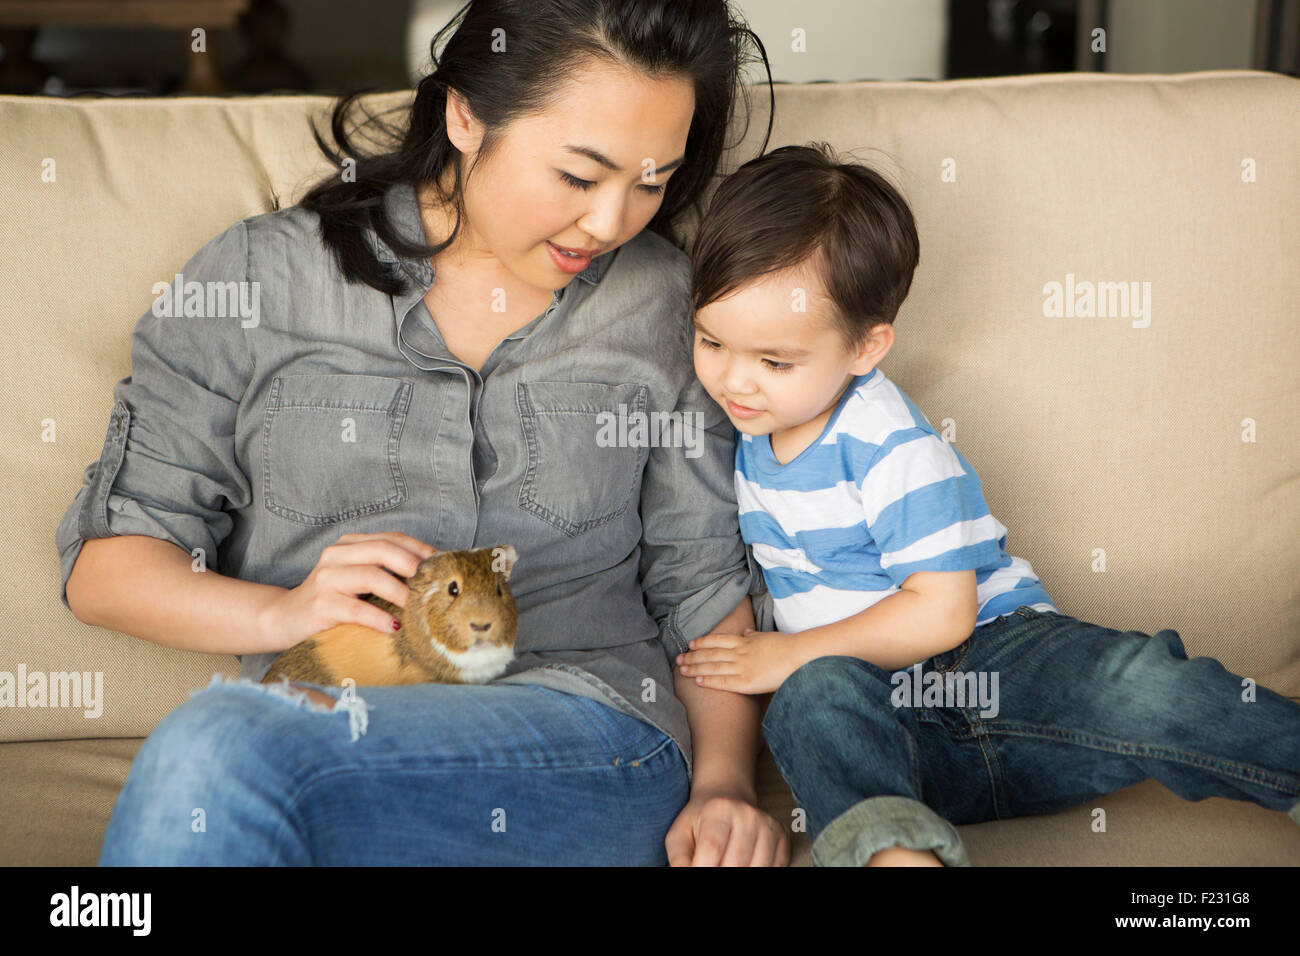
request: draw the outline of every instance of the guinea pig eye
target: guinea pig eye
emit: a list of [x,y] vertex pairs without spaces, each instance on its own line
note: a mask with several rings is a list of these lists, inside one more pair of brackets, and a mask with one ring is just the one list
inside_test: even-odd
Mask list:
[[500,584],[498,581],[497,588],[497,592],[498,596],[502,596],[502,589]]
[[458,582],[452,581],[448,587],[448,592],[453,598],[459,595],[459,591]]

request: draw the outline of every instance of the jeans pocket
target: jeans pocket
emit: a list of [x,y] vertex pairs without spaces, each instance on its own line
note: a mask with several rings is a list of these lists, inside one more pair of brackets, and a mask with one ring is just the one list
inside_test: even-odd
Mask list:
[[356,374],[304,374],[274,378],[264,414],[263,443],[263,501],[268,512],[307,525],[325,525],[396,507],[406,498],[407,488],[400,463],[400,440],[411,398],[412,383],[398,378]]
[[648,400],[648,386],[632,383],[615,385],[579,382],[518,382],[516,388],[519,414],[527,448],[527,467],[520,487],[518,506],[573,538],[624,515],[639,485],[648,450],[644,442],[629,440],[628,422],[633,414],[643,418]]

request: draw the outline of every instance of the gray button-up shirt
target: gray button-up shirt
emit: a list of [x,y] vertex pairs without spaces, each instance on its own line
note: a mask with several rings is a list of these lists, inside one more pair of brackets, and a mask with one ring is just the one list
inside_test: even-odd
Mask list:
[[[515,660],[498,682],[542,684],[595,698],[670,734],[693,768],[685,709],[674,696],[670,660],[693,638],[709,632],[751,592],[768,598],[761,572],[740,537],[733,480],[735,429],[693,376],[688,256],[648,230],[593,262],[553,298],[548,309],[499,343],[479,371],[450,354],[423,300],[435,277],[428,260],[401,260],[369,229],[367,235],[380,259],[405,272],[413,287],[400,297],[344,281],[317,233],[317,215],[298,206],[243,219],[200,248],[137,324],[131,339],[132,376],[118,382],[106,440],[56,531],[64,587],[85,538],[142,534],[173,542],[224,575],[291,588],[303,582],[325,548],[347,532],[403,531],[444,551],[511,544],[519,552],[511,583],[520,616]],[[390,188],[385,203],[402,234],[424,241],[414,188]],[[242,655],[241,675],[260,680],[276,655]]]

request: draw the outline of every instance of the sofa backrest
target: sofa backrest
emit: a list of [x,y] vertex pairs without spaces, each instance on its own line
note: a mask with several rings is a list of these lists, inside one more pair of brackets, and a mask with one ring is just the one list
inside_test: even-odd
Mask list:
[[[778,85],[771,147],[820,139],[884,170],[910,199],[921,236],[921,262],[883,367],[979,472],[991,511],[1008,528],[1007,549],[1030,562],[1063,613],[1122,630],[1176,629],[1188,648],[1290,696],[1300,696],[1300,373],[1294,271],[1300,253],[1300,85],[1275,73],[1223,71],[1169,76],[1068,74],[959,81]],[[0,550],[7,619],[0,640],[0,673],[102,672],[102,713],[90,718],[79,708],[0,706],[0,740],[141,736],[214,672],[237,674],[235,658],[176,651],[78,622],[61,603],[54,529],[105,439],[115,382],[129,374],[129,334],[153,301],[153,283],[168,280],[201,245],[240,218],[292,204],[327,166],[312,141],[307,120],[325,117],[326,97],[94,100],[0,97],[0,319],[10,413],[0,423],[8,547]],[[731,167],[754,156],[766,126],[767,88],[752,86],[750,128],[731,154]],[[367,98],[371,111],[405,105],[412,93],[401,91]]]

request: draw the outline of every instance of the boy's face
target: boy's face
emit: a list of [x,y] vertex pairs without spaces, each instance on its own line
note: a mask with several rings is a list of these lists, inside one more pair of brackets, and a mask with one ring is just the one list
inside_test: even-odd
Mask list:
[[768,274],[697,311],[695,318],[694,369],[703,386],[727,413],[735,428],[752,436],[779,433],[812,422],[831,410],[853,376],[868,373],[885,355],[893,341],[893,328],[887,324],[877,326],[860,349],[850,351],[830,319],[831,307],[814,272],[801,269]]

